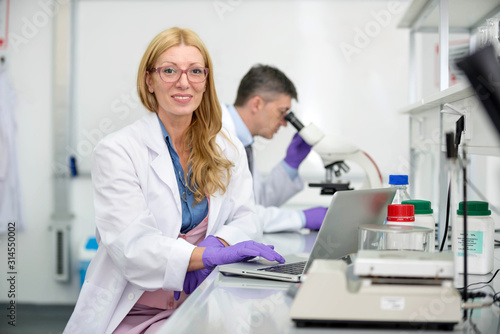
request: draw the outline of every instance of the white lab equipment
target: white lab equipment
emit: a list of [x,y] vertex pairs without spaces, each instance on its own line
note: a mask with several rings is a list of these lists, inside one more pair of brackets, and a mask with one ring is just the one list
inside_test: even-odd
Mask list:
[[[290,316],[298,327],[321,325],[364,327],[369,326],[407,328],[426,328],[452,329],[461,319],[461,296],[453,285],[453,256],[452,252],[430,253],[403,251],[359,251],[354,262],[354,274],[348,271],[348,265],[340,260],[315,260],[307,275],[307,279],[301,285],[291,307]],[[437,300],[445,304],[438,314],[432,311]],[[434,315],[429,318],[429,313]]]
[[348,172],[349,168],[344,161],[350,161],[356,163],[364,170],[366,177],[360,189],[380,188],[382,185],[382,176],[376,164],[370,156],[355,145],[339,137],[328,134],[325,135],[317,126],[312,123],[305,126],[298,120],[291,110],[284,118],[296,128],[300,135],[309,145],[313,146],[313,150],[319,154],[321,158],[326,171],[325,180],[320,183],[310,183],[309,185],[313,187],[322,187],[321,194],[332,194],[338,190],[345,190],[349,189],[349,183],[333,182],[333,174],[338,177],[342,172]]
[[424,252],[429,251],[430,239],[433,231],[428,228],[417,226],[407,225],[373,224],[366,224],[359,227],[358,248],[362,250],[382,250],[393,251],[397,250],[416,251]]

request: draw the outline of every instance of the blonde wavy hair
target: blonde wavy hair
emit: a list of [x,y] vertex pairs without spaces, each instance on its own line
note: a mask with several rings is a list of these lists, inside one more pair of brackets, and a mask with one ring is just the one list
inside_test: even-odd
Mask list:
[[[146,73],[153,68],[161,54],[170,48],[179,45],[194,46],[200,51],[209,70],[204,94],[201,103],[194,112],[191,123],[185,134],[185,147],[190,150],[188,161],[190,173],[186,173],[186,183],[194,195],[196,205],[206,196],[215,194],[218,190],[225,194],[231,175],[231,168],[235,166],[230,160],[223,156],[220,148],[216,142],[216,137],[222,127],[222,112],[216,93],[213,76],[213,65],[207,49],[197,34],[193,30],[173,27],[158,34],[151,42],[147,48],[140,62],[137,79],[137,89],[141,101],[148,110],[156,113],[158,109],[158,103],[154,93],[149,92],[146,82]],[[188,180],[188,174],[192,175]]]

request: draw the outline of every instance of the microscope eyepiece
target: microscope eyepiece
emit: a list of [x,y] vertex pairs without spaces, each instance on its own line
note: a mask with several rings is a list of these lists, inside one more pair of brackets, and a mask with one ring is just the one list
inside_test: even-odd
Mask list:
[[294,111],[290,111],[284,118],[295,127],[297,131],[300,131],[304,126],[296,117],[293,112]]

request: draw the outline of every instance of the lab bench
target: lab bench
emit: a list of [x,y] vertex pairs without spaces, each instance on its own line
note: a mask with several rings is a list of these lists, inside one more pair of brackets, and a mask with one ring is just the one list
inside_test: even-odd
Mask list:
[[[406,329],[339,328],[323,327],[297,328],[290,318],[289,314],[293,299],[290,293],[290,288],[297,285],[292,283],[232,276],[223,276],[216,268],[171,317],[160,330],[159,333],[234,333],[238,334],[263,333],[404,333],[446,333],[438,330]],[[283,255],[292,254],[307,254],[311,249],[318,232],[299,231],[297,232],[265,234],[263,242],[267,244],[273,244],[276,250]],[[485,334],[500,333],[500,309],[491,306],[474,310],[471,319],[477,331],[472,330],[472,325],[469,321],[456,325],[453,331],[447,333],[464,333],[468,332]],[[489,281],[493,275],[495,270],[500,268],[500,251],[498,247],[495,251],[495,263],[493,272],[486,275],[468,275],[468,284]],[[500,291],[500,277],[496,277],[489,288],[483,288],[485,292]],[[343,303],[339,300],[331,302]],[[437,303],[436,308],[442,307]]]

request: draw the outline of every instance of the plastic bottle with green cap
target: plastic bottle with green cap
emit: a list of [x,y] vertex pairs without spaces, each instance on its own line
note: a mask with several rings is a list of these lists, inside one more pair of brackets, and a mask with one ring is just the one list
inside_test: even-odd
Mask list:
[[[485,274],[489,273],[493,270],[494,256],[494,224],[488,202],[476,201],[467,201],[467,268],[468,274]],[[457,218],[455,224],[451,227],[454,231],[453,236],[453,249],[455,257],[455,267],[458,273],[463,273],[464,241],[463,219],[464,215],[464,202],[460,202],[457,212]]]
[[401,202],[404,204],[413,205],[414,207],[415,218],[414,225],[417,226],[429,228],[433,231],[430,238],[429,243],[429,249],[430,253],[435,251],[435,227],[436,223],[433,214],[433,210],[431,207],[431,202],[426,200],[415,200],[408,200]]

